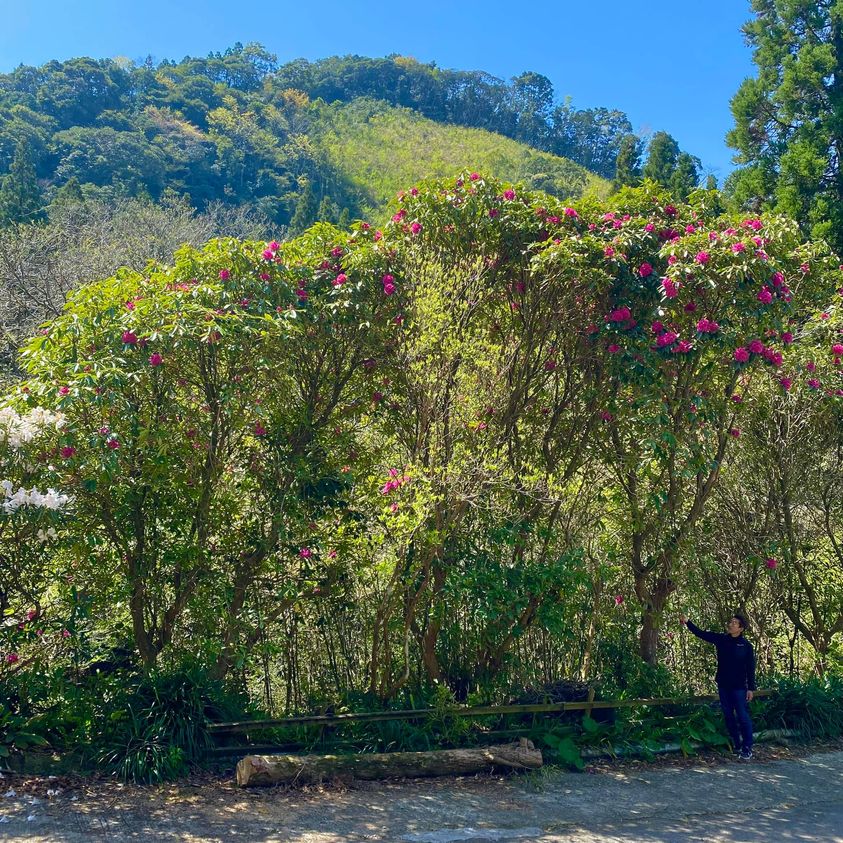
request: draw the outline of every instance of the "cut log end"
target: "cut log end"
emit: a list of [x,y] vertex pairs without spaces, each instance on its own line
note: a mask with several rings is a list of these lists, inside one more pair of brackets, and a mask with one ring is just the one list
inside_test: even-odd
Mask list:
[[541,753],[528,739],[522,738],[517,742],[501,745],[473,748],[433,751],[343,755],[309,755],[305,756],[283,755],[252,755],[244,757],[236,766],[236,781],[238,786],[243,787],[314,783],[339,778],[377,779],[458,775],[465,775],[495,769],[531,770],[541,767],[543,762]]

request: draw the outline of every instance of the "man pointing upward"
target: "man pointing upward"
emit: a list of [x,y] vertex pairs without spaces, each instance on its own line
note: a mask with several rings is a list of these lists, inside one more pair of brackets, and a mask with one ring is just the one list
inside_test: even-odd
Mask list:
[[718,633],[702,630],[683,615],[679,619],[697,637],[716,646],[717,654],[717,666],[716,679],[721,707],[734,750],[741,759],[747,760],[752,757],[753,729],[748,709],[748,702],[752,700],[755,689],[755,657],[753,647],[745,638],[746,620],[742,615],[734,614],[726,625],[727,633]]

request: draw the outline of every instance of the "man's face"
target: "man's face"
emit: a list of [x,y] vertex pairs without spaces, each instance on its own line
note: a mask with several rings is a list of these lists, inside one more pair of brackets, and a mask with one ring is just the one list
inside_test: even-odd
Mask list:
[[740,635],[743,629],[739,621],[735,618],[731,618],[726,625],[728,633],[734,637],[736,637]]

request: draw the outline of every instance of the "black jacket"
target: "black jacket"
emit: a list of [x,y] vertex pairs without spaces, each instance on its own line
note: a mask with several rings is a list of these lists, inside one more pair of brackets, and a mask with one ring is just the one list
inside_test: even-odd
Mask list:
[[690,621],[687,621],[687,628],[695,635],[703,640],[716,646],[717,650],[717,665],[716,681],[718,686],[728,689],[741,689],[756,690],[755,679],[755,659],[753,647],[743,636],[733,637],[729,634],[706,631],[702,630]]

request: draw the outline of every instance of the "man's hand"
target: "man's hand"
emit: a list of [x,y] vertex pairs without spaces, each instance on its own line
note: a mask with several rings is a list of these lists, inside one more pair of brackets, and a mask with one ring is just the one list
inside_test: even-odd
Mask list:
[[680,616],[680,622],[682,625],[686,625],[688,620],[688,618],[683,614],[681,615]]
[[751,702],[755,693],[751,690],[748,690],[746,694],[746,698],[747,702]]

